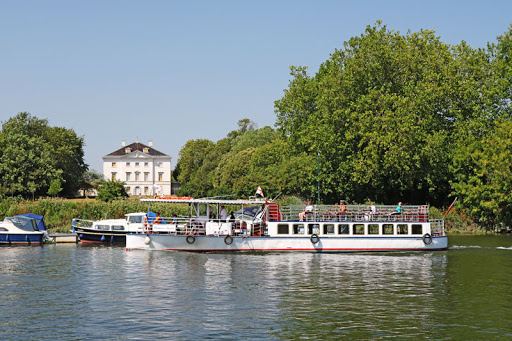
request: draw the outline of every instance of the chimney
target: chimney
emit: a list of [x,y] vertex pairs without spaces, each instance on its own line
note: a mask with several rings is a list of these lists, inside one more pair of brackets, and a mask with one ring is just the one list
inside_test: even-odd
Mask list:
[[124,147],[125,147],[126,143],[125,145],[125,140],[122,140],[121,142],[121,146]]
[[153,147],[153,141],[149,141],[148,144],[149,147]]

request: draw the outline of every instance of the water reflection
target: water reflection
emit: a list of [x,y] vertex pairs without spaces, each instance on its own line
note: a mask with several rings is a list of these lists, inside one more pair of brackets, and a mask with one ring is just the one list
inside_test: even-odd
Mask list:
[[497,336],[510,337],[512,254],[508,249],[512,243],[494,244],[487,240],[479,244],[477,238],[459,241],[450,251],[426,253],[320,254],[206,254],[134,251],[127,252],[121,247],[58,245],[33,248],[1,248],[2,260],[0,271],[0,338],[19,339],[242,339],[325,339],[342,337],[372,339],[395,337],[404,338],[470,338],[475,335],[488,339]]

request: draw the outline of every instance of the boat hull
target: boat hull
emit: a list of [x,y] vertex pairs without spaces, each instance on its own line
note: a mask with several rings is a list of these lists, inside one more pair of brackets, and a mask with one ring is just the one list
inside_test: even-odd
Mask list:
[[43,233],[0,233],[0,245],[34,245],[34,246],[43,244]]
[[321,236],[315,244],[309,236],[299,237],[263,237],[213,236],[200,236],[149,234],[126,234],[126,250],[133,250],[137,249],[148,250],[184,251],[199,252],[353,252],[402,251],[416,251],[439,250],[447,249],[448,245],[447,236],[433,236],[431,244],[424,244],[422,236],[365,237],[355,237],[351,236],[343,237]]
[[83,228],[78,228],[74,227],[75,231],[79,239],[83,243],[103,243],[110,244],[112,243],[117,244],[121,244],[126,242],[126,231],[107,231],[95,230]]

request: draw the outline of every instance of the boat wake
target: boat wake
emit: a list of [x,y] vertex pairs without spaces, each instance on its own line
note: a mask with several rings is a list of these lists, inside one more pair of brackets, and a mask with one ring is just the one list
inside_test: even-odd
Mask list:
[[497,247],[497,249],[506,250],[512,250],[512,246],[510,247]]

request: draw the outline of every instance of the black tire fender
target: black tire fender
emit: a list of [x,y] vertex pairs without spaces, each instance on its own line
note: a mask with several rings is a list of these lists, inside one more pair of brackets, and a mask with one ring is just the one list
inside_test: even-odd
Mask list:
[[231,245],[233,241],[233,238],[229,235],[227,235],[224,239],[225,244],[227,245]]
[[423,235],[422,239],[425,245],[428,245],[432,243],[432,236],[428,233],[427,233]]
[[312,234],[310,238],[311,243],[316,244],[320,241],[320,239],[318,235],[316,234]]

